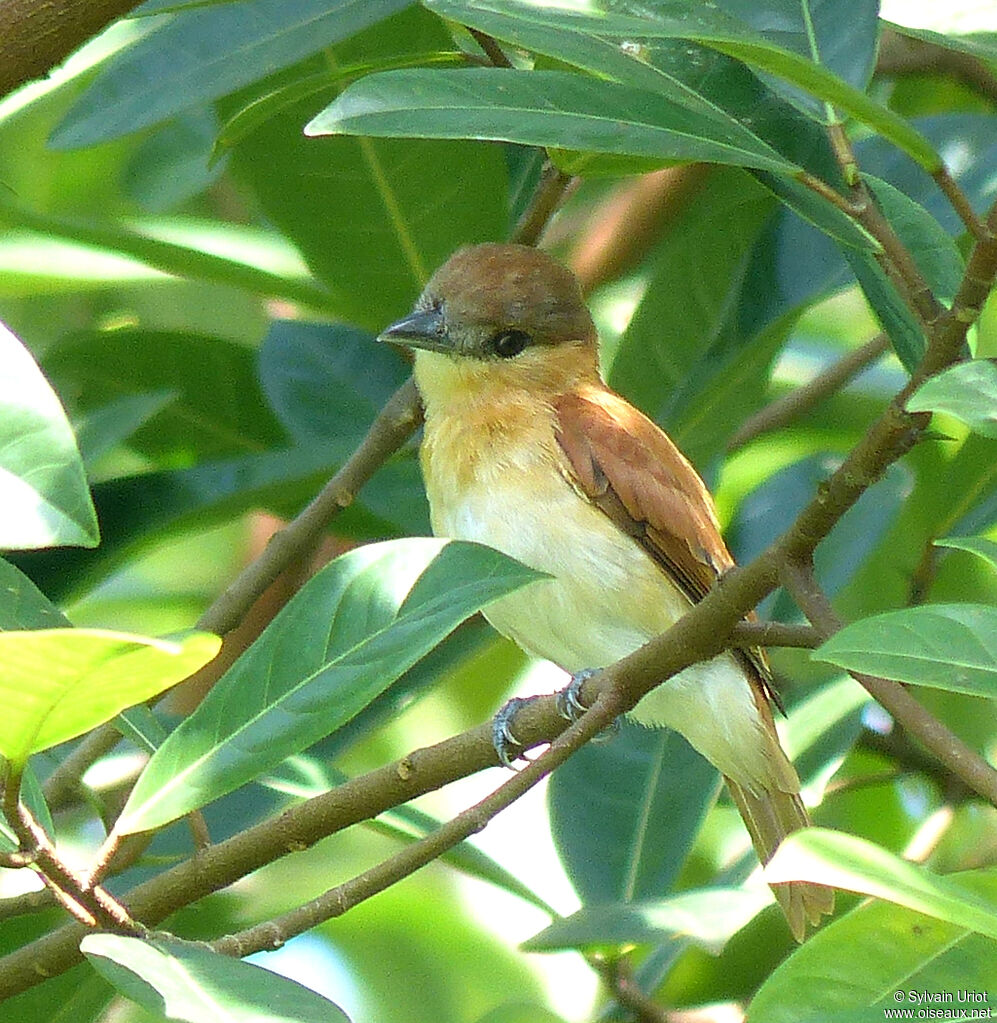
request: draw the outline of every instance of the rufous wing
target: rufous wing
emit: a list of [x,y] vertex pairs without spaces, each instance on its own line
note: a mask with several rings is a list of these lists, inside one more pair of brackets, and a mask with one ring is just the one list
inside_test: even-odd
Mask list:
[[[608,387],[565,393],[555,403],[557,440],[566,458],[566,470],[572,485],[622,529],[636,540],[695,604],[735,562],[722,540],[711,496],[696,471],[662,430]],[[741,813],[762,863],[767,862],[784,836],[810,823],[799,795],[799,779],[778,741],[768,699],[771,693],[766,659],[760,650],[737,653],[755,696],[762,732],[768,740],[771,782],[765,791],[751,792],[727,779],[732,796]],[[773,887],[797,940],[802,939],[807,925],[833,910],[833,891],[818,886],[792,883]]]

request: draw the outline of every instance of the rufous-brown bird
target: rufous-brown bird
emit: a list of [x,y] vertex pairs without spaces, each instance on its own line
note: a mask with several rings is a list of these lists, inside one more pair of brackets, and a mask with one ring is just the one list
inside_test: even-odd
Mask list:
[[[379,338],[416,348],[414,375],[426,410],[421,460],[435,534],[488,545],[551,575],[489,605],[484,613],[493,626],[527,651],[576,674],[613,663],[667,629],[735,563],[721,537],[712,499],[700,477],[663,431],[604,383],[599,372],[597,332],[574,275],[540,250],[515,244],[481,244],[460,249],[433,275],[410,315],[386,329]],[[809,824],[796,771],[779,744],[768,697],[768,671],[761,651],[727,653],[691,666],[646,695],[630,714],[638,723],[675,729],[722,772],[763,864],[786,835]],[[832,890],[802,882],[773,886],[796,939],[834,907]]]

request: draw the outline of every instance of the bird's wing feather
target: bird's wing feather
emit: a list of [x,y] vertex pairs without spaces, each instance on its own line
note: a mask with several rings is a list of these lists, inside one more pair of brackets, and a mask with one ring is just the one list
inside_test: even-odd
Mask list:
[[586,393],[571,392],[560,397],[556,404],[557,439],[566,457],[569,473],[575,486],[622,530],[635,538],[680,586],[694,604],[704,597],[721,573],[733,566],[733,560],[721,538],[711,498],[699,476],[667,436],[657,426],[612,391],[594,389]]
[[[605,388],[562,394],[555,404],[557,440],[566,458],[566,469],[573,485],[627,534],[632,536],[683,590],[693,604],[702,599],[721,575],[735,564],[722,539],[711,496],[693,467],[661,429],[617,394]],[[766,696],[779,702],[770,687],[767,662],[763,652],[752,650],[738,654],[755,671],[749,672]]]

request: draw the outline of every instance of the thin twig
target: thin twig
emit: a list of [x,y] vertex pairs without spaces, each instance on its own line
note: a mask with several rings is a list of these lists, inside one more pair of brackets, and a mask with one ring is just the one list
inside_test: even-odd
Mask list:
[[761,435],[782,427],[794,421],[840,390],[864,369],[888,351],[890,347],[888,336],[884,333],[880,333],[863,345],[851,351],[816,375],[809,381],[764,407],[747,419],[728,441],[728,452],[736,451]]
[[513,64],[506,55],[493,37],[477,29],[471,27],[467,29],[495,67],[512,68]]
[[786,623],[771,621],[747,621],[737,624],[731,631],[728,640],[728,645],[735,648],[774,647],[812,649],[820,645],[823,639],[818,630],[809,625]]
[[548,160],[544,165],[539,186],[534,195],[530,205],[521,217],[512,236],[512,241],[525,245],[536,245],[550,221],[553,214],[562,202],[570,189],[576,186],[579,180],[562,172]]
[[329,890],[310,902],[269,921],[217,940],[211,944],[218,951],[241,958],[253,952],[276,948],[290,938],[343,913],[431,862],[465,839],[481,831],[499,813],[536,785],[574,752],[611,724],[623,708],[611,690],[605,690],[585,714],[561,733],[541,755],[534,759],[483,800],[444,824],[436,831],[407,846],[398,853],[362,874]]
[[795,177],[802,184],[829,202],[853,220],[857,220],[863,211],[865,203],[861,201],[851,201],[821,179],[807,171],[801,170],[796,173]]
[[[857,672],[849,672],[907,732],[933,754],[964,783],[997,807],[997,773],[992,766],[915,700],[904,686],[894,681]],[[781,568],[782,582],[802,610],[818,630],[827,638],[843,626],[815,578],[811,561],[799,559],[786,561]]]
[[985,240],[987,233],[986,226],[975,213],[968,198],[951,175],[944,165],[932,175],[932,176],[972,236],[977,240]]
[[589,964],[599,975],[609,993],[616,1002],[631,1013],[635,1023],[668,1023],[670,1016],[666,1008],[658,1004],[640,988],[634,977],[628,961],[623,958],[599,958],[590,955],[586,957]]

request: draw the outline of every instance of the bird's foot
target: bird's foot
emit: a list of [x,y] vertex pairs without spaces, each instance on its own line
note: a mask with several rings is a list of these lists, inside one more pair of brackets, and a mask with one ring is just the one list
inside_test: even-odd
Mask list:
[[507,767],[514,770],[514,761],[524,754],[522,745],[512,732],[511,726],[515,717],[522,708],[537,697],[530,697],[524,698],[514,697],[507,702],[497,713],[492,720],[492,741],[496,752],[502,764]]
[[[585,669],[572,675],[568,685],[556,694],[556,706],[559,713],[562,717],[571,722],[577,721],[585,712],[588,708],[581,702],[581,691],[585,681],[597,673],[598,669]],[[591,741],[595,743],[608,742],[619,732],[620,726],[619,719],[615,719],[613,723],[595,736]]]

